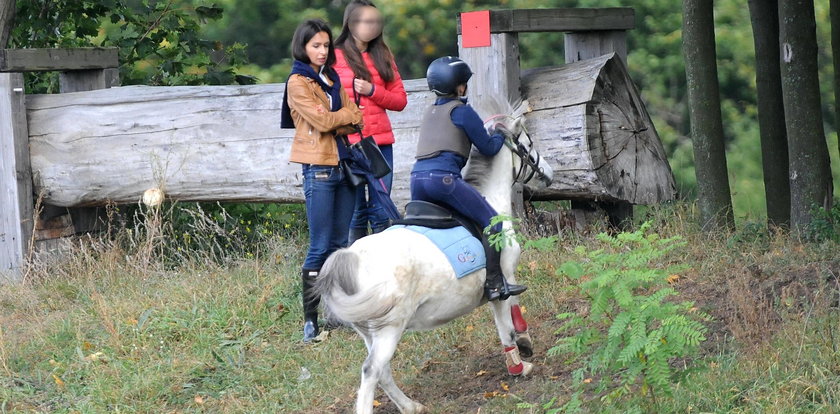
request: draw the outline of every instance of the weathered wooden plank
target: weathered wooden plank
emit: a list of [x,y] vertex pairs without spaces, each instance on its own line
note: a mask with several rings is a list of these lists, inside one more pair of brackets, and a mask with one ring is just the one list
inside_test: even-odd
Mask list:
[[0,49],[0,72],[52,71],[62,71],[96,69],[115,68],[119,66],[117,48],[75,48],[69,49],[47,48],[45,49]]
[[[490,33],[535,32],[566,32],[612,30],[629,30],[635,28],[635,12],[633,8],[623,7],[619,8],[561,8],[539,9],[490,10]],[[457,34],[461,35],[460,14],[458,14]]]
[[21,270],[28,255],[28,248],[33,229],[33,213],[32,178],[30,172],[28,138],[23,93],[23,74],[0,74],[0,137],[0,207],[0,271],[0,281],[8,279],[15,280],[22,278]]

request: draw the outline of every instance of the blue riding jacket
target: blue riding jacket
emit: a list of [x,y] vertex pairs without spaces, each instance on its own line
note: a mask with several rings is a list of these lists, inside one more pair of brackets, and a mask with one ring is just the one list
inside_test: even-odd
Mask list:
[[[492,217],[497,216],[496,212],[479,192],[462,178],[461,171],[468,159],[451,151],[443,151],[436,156],[416,161],[411,174],[411,196],[413,200],[421,200],[445,205],[476,222],[483,227],[488,226]],[[484,155],[492,156],[498,153],[504,143],[504,137],[498,133],[491,135],[485,130],[481,118],[470,105],[461,105],[452,110],[450,117],[453,124],[464,131],[472,144]],[[437,98],[435,105],[445,104],[455,98]],[[498,224],[493,231],[500,231]]]

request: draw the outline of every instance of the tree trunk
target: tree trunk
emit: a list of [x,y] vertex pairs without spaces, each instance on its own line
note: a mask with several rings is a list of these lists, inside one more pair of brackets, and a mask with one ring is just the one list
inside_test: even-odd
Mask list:
[[830,13],[831,35],[831,44],[833,60],[834,74],[835,106],[835,120],[834,125],[837,141],[838,139],[838,153],[840,153],[840,0],[830,0]]
[[12,27],[16,9],[16,0],[0,0],[0,49],[6,48],[9,40],[10,32]]
[[703,229],[708,231],[722,229],[734,229],[734,223],[724,144],[715,50],[714,25],[712,2],[707,0],[684,0],[683,45],[688,91],[688,103],[695,162],[695,170],[698,186],[698,201]]
[[790,223],[790,193],[788,152],[783,103],[779,59],[779,40],[778,0],[749,0],[749,6],[754,38],[756,61],[756,76],[759,126],[761,139],[762,160],[768,222],[770,226],[788,227]]
[[806,230],[812,219],[812,212],[815,207],[830,208],[832,200],[832,182],[828,150],[822,122],[817,60],[816,26],[813,0],[780,0],[779,7],[781,58],[781,75],[790,161],[791,215],[792,227],[800,232]]

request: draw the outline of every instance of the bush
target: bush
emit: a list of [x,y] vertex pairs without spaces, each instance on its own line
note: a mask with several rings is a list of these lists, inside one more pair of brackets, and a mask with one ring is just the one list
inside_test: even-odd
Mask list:
[[580,260],[567,262],[558,269],[557,274],[570,280],[589,308],[556,316],[565,321],[557,333],[566,333],[549,352],[549,356],[570,355],[571,362],[578,362],[582,364],[573,374],[576,391],[569,402],[554,411],[576,412],[583,406],[582,396],[585,391],[592,390],[607,400],[619,400],[626,396],[642,396],[655,406],[657,395],[670,395],[672,384],[679,381],[682,375],[669,365],[676,359],[690,357],[696,354],[707,329],[700,321],[709,318],[688,302],[676,303],[665,300],[678,294],[670,285],[680,277],[676,273],[686,268],[672,263],[658,264],[654,260],[662,258],[685,244],[680,237],[662,239],[655,233],[648,234],[650,222],[643,224],[639,231],[611,236],[605,233],[596,236],[601,248],[592,251],[579,246],[575,251]]

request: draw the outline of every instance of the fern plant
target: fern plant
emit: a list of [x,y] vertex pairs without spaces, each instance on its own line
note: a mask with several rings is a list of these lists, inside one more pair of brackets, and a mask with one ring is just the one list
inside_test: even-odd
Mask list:
[[631,394],[648,398],[655,405],[657,395],[671,393],[673,383],[679,380],[679,374],[669,363],[675,359],[695,355],[707,329],[701,322],[709,317],[696,310],[692,302],[677,303],[667,299],[678,294],[671,286],[685,265],[657,265],[657,260],[686,244],[680,237],[664,238],[649,232],[650,222],[643,224],[638,231],[611,236],[603,233],[596,236],[602,247],[588,252],[583,246],[575,250],[580,260],[567,262],[558,269],[558,274],[571,280],[580,294],[589,304],[589,311],[558,314],[557,318],[565,321],[557,333],[566,334],[549,351],[549,355],[570,355],[572,360],[582,362],[581,367],[573,373],[576,390],[571,401],[556,411],[575,412],[581,407],[583,390],[592,388],[605,399],[616,400]]

